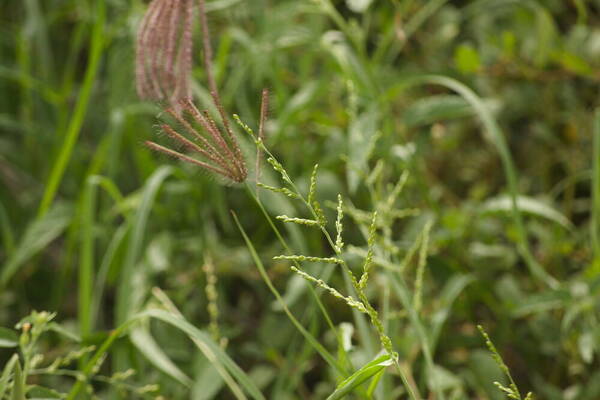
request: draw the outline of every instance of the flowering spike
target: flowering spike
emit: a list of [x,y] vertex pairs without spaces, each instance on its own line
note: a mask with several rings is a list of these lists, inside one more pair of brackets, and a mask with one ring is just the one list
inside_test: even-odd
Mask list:
[[187,98],[191,96],[190,78],[191,74],[192,36],[192,27],[193,5],[192,0],[153,0],[141,22],[136,41],[136,83],[138,95],[143,99],[166,100],[173,103],[182,98]]
[[230,145],[224,138],[222,133],[215,125],[208,122],[197,109],[191,101],[183,101],[179,103],[183,111],[179,114],[170,109],[166,110],[184,127],[190,139],[166,123],[160,126],[168,137],[180,145],[182,149],[194,155],[193,157],[152,142],[146,142],[147,146],[155,150],[189,163],[193,164],[220,175],[236,183],[241,183],[248,177],[243,157],[231,149]]

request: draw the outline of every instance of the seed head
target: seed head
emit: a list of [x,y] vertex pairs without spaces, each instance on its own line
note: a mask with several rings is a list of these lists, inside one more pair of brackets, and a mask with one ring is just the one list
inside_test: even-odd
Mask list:
[[224,177],[231,182],[241,183],[247,179],[247,169],[244,158],[236,139],[228,124],[223,123],[224,129],[219,128],[207,111],[200,112],[190,99],[183,99],[178,102],[177,109],[170,107],[165,110],[179,123],[181,129],[177,130],[168,124],[162,124],[161,129],[173,142],[177,144],[181,151],[175,150],[150,141],[145,142],[147,146],[152,149],[198,166]]
[[178,100],[191,97],[191,90],[190,81],[192,65],[192,46],[193,0],[152,0],[141,22],[137,37],[136,52],[136,83],[138,95],[143,99],[160,100],[165,100],[174,105]]

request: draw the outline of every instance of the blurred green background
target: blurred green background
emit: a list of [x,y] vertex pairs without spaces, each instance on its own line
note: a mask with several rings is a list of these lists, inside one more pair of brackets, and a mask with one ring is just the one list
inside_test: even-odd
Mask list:
[[[434,357],[451,398],[503,399],[491,382],[502,379],[475,327],[479,323],[486,328],[523,391],[533,390],[540,399],[600,399],[600,170],[600,116],[594,117],[600,93],[600,2],[596,0],[488,0],[470,1],[364,0],[330,1],[209,0],[208,6],[217,80],[226,108],[256,129],[262,88],[272,91],[266,143],[302,188],[307,186],[314,163],[320,164],[318,196],[327,205],[340,193],[357,208],[373,210],[373,188],[383,192],[407,170],[410,176],[397,204],[421,213],[390,225],[398,248],[406,252],[417,236],[425,218],[433,219],[425,277],[423,319],[429,333],[439,328]],[[56,321],[94,345],[150,299],[152,287],[161,287],[191,324],[205,330],[209,322],[203,265],[210,261],[216,270],[220,332],[228,341],[226,350],[269,399],[323,398],[335,388],[336,379],[276,305],[256,268],[229,211],[235,210],[276,284],[307,328],[335,354],[335,343],[322,317],[303,314],[312,297],[284,263],[270,259],[283,251],[257,207],[243,187],[225,186],[206,173],[150,152],[141,143],[157,138],[161,106],[136,97],[133,71],[135,33],[148,4],[137,0],[2,0],[0,10],[0,326],[10,328],[34,309],[57,312]],[[108,376],[126,366],[138,371],[132,380],[138,384],[159,383],[162,398],[233,398],[206,360],[181,332],[153,322],[149,331],[167,356],[191,379],[190,389],[148,360],[144,347],[122,337],[100,372]],[[373,285],[373,304],[384,307],[400,357],[411,365],[418,385],[427,393],[417,334],[381,274]],[[288,228],[284,232],[298,253],[329,256],[318,231]],[[210,107],[196,26],[194,94],[200,107]],[[51,332],[40,340],[38,351],[49,359],[78,346]],[[264,203],[272,215],[298,213],[293,202],[265,194]],[[344,304],[325,295],[322,300],[337,324],[354,320]],[[73,379],[54,376],[35,378],[38,383],[66,393]],[[507,194],[517,192],[527,238],[522,237]],[[399,398],[400,380],[391,378],[377,398]],[[347,216],[347,243],[364,247],[364,241]],[[355,336],[357,360],[369,360],[375,355]],[[98,382],[97,391],[102,398],[110,398],[110,386]],[[458,81],[477,94],[474,99],[452,86]],[[371,187],[365,181],[379,167],[379,182]],[[8,361],[13,349],[0,349],[0,365]],[[240,133],[252,165],[252,143]],[[549,276],[531,274],[531,263],[540,266]],[[514,186],[510,186],[507,160],[514,165]],[[504,142],[485,124],[490,116]],[[335,206],[325,211],[335,220]],[[414,267],[406,275],[413,282]],[[272,173],[263,167],[267,181]]]

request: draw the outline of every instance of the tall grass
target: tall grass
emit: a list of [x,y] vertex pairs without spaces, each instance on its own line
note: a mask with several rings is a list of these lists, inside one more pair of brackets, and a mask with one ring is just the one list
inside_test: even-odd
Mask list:
[[[292,1],[210,1],[190,34],[205,41],[194,49],[189,89],[199,110],[208,109],[209,133],[222,135],[223,144],[214,157],[225,179],[178,161],[197,156],[168,139],[186,134],[184,119],[166,115],[165,103],[137,100],[134,84],[135,34],[148,7],[145,1],[25,1],[0,4],[0,263],[0,365],[0,398],[99,398],[388,399],[530,398],[592,400],[598,398],[598,269],[600,257],[600,116],[597,109],[597,7],[590,3],[483,0],[462,4],[442,0],[426,2]],[[141,145],[150,139],[177,159],[161,157]],[[161,46],[160,34],[148,46]]]

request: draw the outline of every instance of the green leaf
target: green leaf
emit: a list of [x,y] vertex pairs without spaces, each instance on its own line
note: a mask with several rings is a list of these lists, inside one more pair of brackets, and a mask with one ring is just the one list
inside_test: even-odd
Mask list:
[[5,348],[16,347],[18,344],[18,336],[14,330],[6,328],[0,327],[0,348]]
[[133,330],[130,334],[130,339],[135,346],[154,366],[183,385],[189,388],[191,387],[193,383],[191,379],[177,367],[163,351],[161,347],[157,344],[146,327],[140,327]]
[[139,260],[142,253],[142,248],[149,216],[159,189],[167,177],[172,173],[173,169],[168,166],[163,166],[155,171],[145,184],[141,200],[136,213],[133,219],[131,234],[120,277],[121,281],[118,286],[117,295],[117,322],[122,323],[128,319],[135,311],[134,297],[134,274],[135,266]]
[[336,389],[326,400],[335,400],[340,399],[350,393],[356,388],[375,375],[379,373],[387,367],[393,364],[392,358],[387,354],[380,356],[366,364],[339,384]]
[[594,338],[593,333],[589,332],[585,332],[580,335],[578,342],[578,346],[580,354],[583,360],[586,364],[590,364],[593,359],[595,348],[595,342]]
[[61,235],[72,219],[71,208],[62,204],[58,204],[42,217],[34,220],[28,227],[21,241],[13,254],[4,265],[0,277],[0,287],[5,286],[22,265],[33,256],[43,249],[60,235]]
[[[537,199],[521,195],[517,196],[517,207],[524,212],[553,221],[567,229],[572,229],[573,226],[566,216],[565,216],[551,206]],[[511,212],[513,206],[511,197],[504,195],[489,200],[485,202],[481,209],[485,212]]]
[[27,394],[29,400],[40,400],[57,399],[61,399],[65,397],[62,394],[52,389],[51,389],[36,385],[31,385],[33,386],[28,387]]
[[21,366],[19,361],[17,359],[14,369],[13,386],[12,391],[11,400],[26,400],[25,395],[25,385],[23,373]]
[[458,70],[463,73],[468,74],[474,73],[479,69],[480,65],[480,60],[478,52],[473,47],[469,45],[464,44],[457,47],[455,51],[454,58],[455,64]]
[[472,107],[460,96],[454,95],[433,95],[413,102],[406,110],[403,117],[404,123],[409,127],[413,127],[430,124],[441,120],[452,119],[470,116],[474,114]]
[[165,311],[157,309],[149,309],[138,314],[133,319],[140,319],[146,317],[150,317],[164,322],[175,327],[185,333],[189,338],[193,340],[205,355],[213,364],[217,364],[225,368],[238,382],[247,392],[253,398],[259,400],[265,400],[265,399],[253,382],[248,376],[221,348],[221,347],[212,340],[209,335],[201,331],[182,318]]
[[13,355],[6,364],[0,377],[0,399],[4,398],[4,395],[8,389],[9,380],[15,365],[19,358],[17,353]]
[[198,362],[197,371],[194,377],[194,382],[190,397],[196,400],[208,400],[215,399],[217,395],[221,390],[224,384],[224,381],[217,371],[205,357],[201,357],[201,360]]

